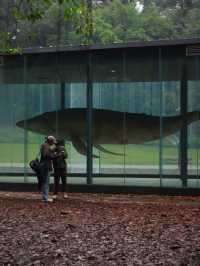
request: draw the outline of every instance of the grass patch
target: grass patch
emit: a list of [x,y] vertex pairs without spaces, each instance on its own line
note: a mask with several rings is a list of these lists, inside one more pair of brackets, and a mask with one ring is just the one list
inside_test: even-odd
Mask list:
[[[128,145],[124,146],[116,145],[105,145],[104,147],[110,151],[115,152],[122,153],[126,156],[119,156],[113,155],[106,153],[100,152],[94,148],[93,153],[99,156],[101,158],[93,159],[93,163],[98,164],[119,164],[148,165],[159,165],[159,146],[139,145]],[[28,162],[32,159],[37,155],[39,150],[40,144],[30,144],[26,145],[26,151],[24,144],[20,143],[0,143],[0,163],[23,163],[26,157]],[[71,144],[66,144],[66,148],[68,152],[69,157],[67,162],[74,164],[86,164],[86,157],[79,154],[75,150]],[[174,159],[174,165],[178,159],[178,151],[176,147],[163,147],[163,160]],[[192,164],[196,164],[197,158],[198,149],[188,149],[189,159],[190,157]]]

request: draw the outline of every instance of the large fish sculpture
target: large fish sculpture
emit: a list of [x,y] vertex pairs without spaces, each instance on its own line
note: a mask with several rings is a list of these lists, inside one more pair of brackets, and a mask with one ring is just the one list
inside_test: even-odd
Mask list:
[[[93,146],[100,151],[116,155],[122,155],[122,154],[113,152],[106,149],[101,145],[108,144],[139,144],[150,141],[156,140],[160,138],[160,117],[151,115],[123,112],[101,109],[93,109],[93,128],[92,132],[93,136]],[[86,137],[86,119],[87,112],[85,108],[71,108],[57,111],[47,112],[29,119],[17,122],[16,125],[21,128],[25,128],[33,132],[45,135],[53,135],[59,138],[71,141],[74,147],[80,154],[85,155],[87,154]],[[180,130],[182,126],[182,118],[179,114],[178,116],[169,116],[162,117],[162,134],[164,138]],[[200,119],[200,111],[187,112],[187,124],[189,124]]]

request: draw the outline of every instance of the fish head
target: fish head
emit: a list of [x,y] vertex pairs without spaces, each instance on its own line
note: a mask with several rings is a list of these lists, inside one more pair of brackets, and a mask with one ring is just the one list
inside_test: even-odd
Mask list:
[[44,135],[52,135],[55,133],[52,126],[49,121],[48,117],[47,117],[43,115],[39,115],[29,119],[18,121],[16,124],[16,126],[25,130],[27,130]]
[[17,127],[24,129],[25,127],[25,120],[20,120],[22,121],[18,121],[16,124]]
[[59,139],[64,139],[68,141],[70,141],[70,131],[71,129],[70,124],[71,120],[70,119],[66,119],[65,116],[60,116],[59,113],[53,112],[47,112],[40,115],[24,120],[19,121],[16,123],[17,127],[34,132],[35,133],[43,135],[52,135]]

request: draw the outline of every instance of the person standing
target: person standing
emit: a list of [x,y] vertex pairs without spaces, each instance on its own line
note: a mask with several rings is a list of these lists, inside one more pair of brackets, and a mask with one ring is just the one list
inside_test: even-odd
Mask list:
[[45,143],[42,144],[40,148],[41,158],[40,157],[40,162],[43,163],[42,166],[40,174],[41,176],[41,185],[42,198],[44,202],[51,202],[54,200],[50,198],[49,197],[49,185],[50,173],[52,170],[52,160],[55,158],[56,154],[55,152],[56,148],[56,140],[54,136],[48,136],[46,139]]
[[60,179],[61,179],[62,183],[62,186],[63,198],[67,198],[68,197],[66,191],[66,185],[67,169],[67,165],[66,160],[68,156],[67,152],[65,148],[65,144],[64,140],[57,140],[56,147],[56,156],[53,160],[54,176],[54,192],[53,199],[57,199],[58,195]]

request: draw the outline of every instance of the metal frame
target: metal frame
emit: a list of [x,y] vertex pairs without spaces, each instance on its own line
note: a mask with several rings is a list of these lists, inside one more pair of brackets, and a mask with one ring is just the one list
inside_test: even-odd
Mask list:
[[181,95],[180,99],[182,122],[182,128],[180,134],[180,144],[181,142],[180,149],[181,169],[181,173],[180,173],[182,181],[183,187],[187,187],[187,174],[188,162],[187,149],[188,143],[188,139],[187,118],[187,114],[188,106],[187,101],[188,103],[187,97],[188,93],[187,75],[187,65],[186,58],[184,55],[183,62],[182,70],[181,87]]
[[[156,174],[128,174],[124,173],[120,174],[93,174],[93,170],[92,163],[93,165],[92,152],[93,147],[92,142],[92,125],[93,121],[92,117],[93,99],[93,86],[92,75],[93,71],[92,62],[92,51],[96,50],[115,49],[121,49],[125,51],[127,48],[148,47],[159,47],[159,59],[160,61],[162,46],[177,46],[186,47],[186,45],[195,44],[200,44],[200,38],[196,39],[165,41],[139,42],[135,42],[118,44],[104,45],[91,45],[73,46],[50,48],[27,48],[23,50],[24,62],[24,85],[26,89],[26,74],[27,56],[28,54],[41,53],[67,52],[74,51],[83,51],[87,52],[87,64],[86,68],[87,84],[87,144],[87,173],[71,173],[67,175],[70,177],[80,177],[87,178],[87,184],[91,186],[93,178],[109,177],[122,178],[159,178],[162,186],[162,179],[166,178],[171,179],[181,178],[182,180],[183,187],[187,187],[187,179],[198,179],[198,176],[194,175],[188,175],[187,170],[187,116],[186,118],[187,109],[187,59],[184,54],[183,63],[181,83],[181,93],[180,97],[181,103],[181,112],[183,124],[183,128],[181,132],[181,144],[180,148],[181,156],[181,170],[180,175],[169,175],[163,174],[160,165],[160,173]],[[65,91],[64,93],[65,83],[61,81],[60,86],[61,94],[61,98],[60,102],[61,108],[64,108],[65,102]],[[0,173],[0,176],[23,176],[23,173]],[[24,170],[24,179],[28,176],[34,176],[33,172],[28,174],[26,166]],[[162,70],[160,65],[159,70],[160,71],[159,76],[163,75],[162,74]],[[27,133],[25,133],[25,143],[27,138]],[[162,124],[161,126],[161,134],[162,132]],[[26,151],[24,152],[25,156],[26,156]],[[162,155],[160,152],[160,158]],[[123,52],[123,57],[125,54]],[[161,118],[162,121],[162,115]]]
[[[79,51],[97,50],[114,49],[131,48],[148,47],[169,46],[183,46],[187,45],[200,44],[200,38],[193,38],[191,39],[187,39],[167,40],[147,41],[146,42],[142,41],[129,42],[125,43],[115,43],[103,45],[104,44],[99,44],[79,45],[59,46],[55,47],[34,47],[26,48],[22,49],[22,54],[46,53],[62,52]],[[1,53],[0,53],[0,55],[6,55]]]
[[93,170],[92,164],[93,166],[92,155],[93,148],[92,141],[92,131],[93,123],[92,114],[93,96],[93,92],[92,73],[92,55],[89,51],[88,53],[87,60],[87,70],[86,68],[87,74],[87,118],[87,138],[86,136],[87,142],[87,184],[92,184],[92,168]]
[[[102,178],[106,177],[121,178],[139,178],[137,179],[144,178],[150,178],[159,179],[160,177],[160,175],[158,174],[154,175],[156,174],[113,174],[105,173],[103,174],[92,174],[92,178]],[[22,177],[23,175],[23,173],[6,172],[4,173],[0,173],[0,177],[12,176],[13,177]],[[70,177],[75,177],[88,178],[88,177],[87,173],[68,173],[67,176]],[[163,179],[180,179],[181,176],[180,175],[176,175],[164,174],[162,176]],[[190,179],[198,179],[200,178],[196,175],[188,175],[185,177],[189,180]],[[33,173],[27,173],[27,177],[35,177],[35,174]]]
[[[200,194],[200,189],[196,188],[164,187],[134,186],[127,186],[105,185],[97,185],[75,184],[68,184],[67,189],[68,192],[89,193],[112,193],[127,194],[127,193],[131,194],[131,193],[144,195],[145,194],[170,195],[195,196],[199,196]],[[1,190],[6,191],[13,191],[17,192],[22,191],[37,191],[37,187],[36,183],[0,183],[1,185]],[[50,185],[50,189],[54,188],[53,187],[51,183]]]

